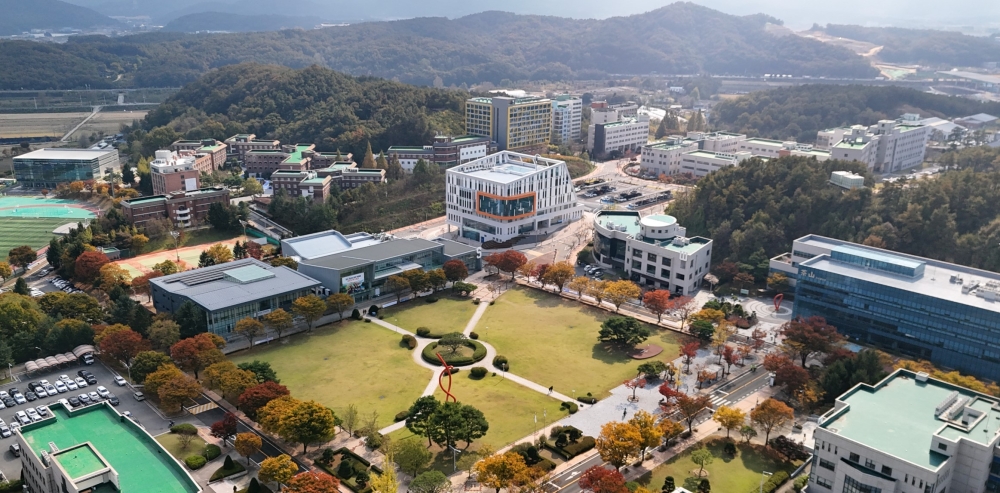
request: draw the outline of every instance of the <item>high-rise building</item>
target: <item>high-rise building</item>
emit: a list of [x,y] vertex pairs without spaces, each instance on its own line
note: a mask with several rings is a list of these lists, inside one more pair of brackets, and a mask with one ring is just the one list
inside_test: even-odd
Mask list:
[[582,99],[568,95],[561,95],[552,100],[553,111],[552,118],[552,129],[551,142],[554,144],[568,144],[573,143],[579,140],[581,135],[582,117],[582,110],[583,104]]
[[446,184],[447,224],[457,226],[461,237],[477,243],[489,241],[502,242],[521,236],[550,233],[582,217],[582,206],[577,203],[566,162],[505,151],[500,152],[446,170]]
[[626,117],[614,122],[594,124],[589,126],[587,151],[594,157],[619,156],[629,152],[634,152],[639,150],[648,143],[649,131],[649,115],[640,115],[636,117]]
[[467,101],[466,118],[466,133],[487,137],[496,142],[499,150],[508,150],[526,153],[546,153],[552,130],[552,103],[549,99],[534,97],[517,98],[496,96],[489,98],[472,98]]
[[76,181],[83,181],[101,179],[107,174],[120,168],[118,151],[114,149],[86,149],[53,148],[32,151],[13,158],[14,177],[22,187],[54,189],[60,184]]

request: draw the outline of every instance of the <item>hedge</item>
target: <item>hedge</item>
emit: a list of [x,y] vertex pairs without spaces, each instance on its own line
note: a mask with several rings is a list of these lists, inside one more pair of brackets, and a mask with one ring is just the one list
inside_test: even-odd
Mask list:
[[233,461],[231,468],[228,468],[224,465],[216,470],[211,476],[210,481],[216,481],[232,475],[240,473],[246,470],[244,466],[238,461]]
[[509,371],[509,365],[508,358],[502,355],[498,355],[494,357],[492,362],[493,366],[499,369],[503,370],[504,369],[502,365],[506,365],[506,370]]
[[575,442],[570,443],[563,447],[559,447],[551,440],[545,440],[545,447],[561,455],[568,460],[572,459],[577,456],[594,448],[595,446],[595,438],[588,436],[584,436]]
[[339,468],[333,469],[326,465],[319,465],[323,470],[335,477],[339,478],[343,484],[356,493],[362,493],[371,491],[369,484],[359,488],[355,481],[355,475],[359,472],[365,471],[371,474],[381,474],[382,470],[376,466],[372,466],[368,461],[346,448],[342,448],[335,451],[333,455],[341,455],[341,461],[350,460],[353,464],[351,477],[345,477],[339,474]]
[[578,410],[578,406],[575,402],[565,401],[561,403],[560,409],[568,410],[569,414],[575,414]]
[[394,422],[398,422],[406,420],[408,418],[409,414],[408,410],[406,411],[402,411],[396,414],[394,418]]
[[470,378],[477,379],[482,379],[488,374],[488,370],[484,367],[480,367],[476,366],[478,367],[473,367],[470,371]]
[[752,492],[756,492],[763,491],[765,493],[772,493],[776,490],[789,479],[789,474],[784,471],[778,471],[771,476],[763,485],[762,491],[759,487],[753,489]]
[[[442,355],[447,363],[454,366],[464,366],[472,364],[481,360],[486,357],[487,351],[484,345],[476,341],[471,340],[467,340],[465,346],[475,349],[472,356],[450,355],[443,353]],[[422,358],[427,362],[441,367],[441,363],[436,354],[436,349],[439,344],[435,342],[426,346],[422,353]]]
[[588,404],[594,404],[599,401],[598,400],[598,399],[591,396],[579,396],[581,397],[577,397],[577,400],[583,403]]
[[197,434],[197,429],[194,425],[187,423],[183,423],[172,426],[169,430],[173,433],[194,435]]
[[439,339],[445,334],[433,332],[430,328],[424,327],[418,327],[416,330],[416,335],[423,338]]
[[0,481],[0,493],[10,493],[21,492],[23,489],[23,485],[22,480],[16,479],[14,480],[4,481]]
[[417,342],[415,337],[411,335],[407,334],[402,336],[401,345],[411,350],[417,348]]
[[206,459],[208,461],[213,460],[221,455],[221,448],[213,444],[208,444],[203,451],[202,454]]
[[199,469],[204,466],[207,462],[204,456],[200,455],[192,455],[187,457],[184,461],[185,463],[190,469],[195,470]]

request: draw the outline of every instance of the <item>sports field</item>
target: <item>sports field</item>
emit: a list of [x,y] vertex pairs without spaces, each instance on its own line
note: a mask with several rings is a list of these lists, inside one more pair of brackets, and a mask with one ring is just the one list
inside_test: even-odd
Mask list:
[[9,197],[0,197],[0,256],[5,256],[6,252],[17,246],[27,245],[37,250],[47,245],[53,236],[53,230],[67,223],[76,223],[96,216],[95,211],[80,203],[68,200],[34,197]]
[[240,240],[242,236],[233,237],[231,233],[218,233],[213,230],[201,230],[187,233],[186,243],[197,242],[195,245],[185,247],[182,242],[179,249],[173,249],[173,241],[169,238],[164,244],[168,249],[158,251],[115,262],[130,273],[132,277],[140,276],[151,271],[153,266],[166,260],[170,260],[179,264],[182,270],[197,268],[201,253],[212,245],[218,243],[223,244],[232,249],[236,241]]

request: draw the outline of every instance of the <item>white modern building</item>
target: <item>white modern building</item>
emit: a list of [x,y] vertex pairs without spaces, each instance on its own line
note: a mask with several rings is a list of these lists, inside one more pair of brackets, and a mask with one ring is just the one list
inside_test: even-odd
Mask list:
[[814,457],[808,485],[809,493],[835,492],[864,493],[979,493],[1000,491],[1000,458],[996,449],[1000,438],[1000,402],[994,397],[931,378],[926,374],[900,369],[874,385],[859,384],[836,399],[834,409],[822,416],[814,433]]
[[861,175],[855,174],[848,171],[835,171],[831,173],[830,182],[833,184],[849,190],[864,187],[864,177]]
[[844,135],[840,141],[831,146],[830,153],[833,159],[844,160],[851,160],[865,163],[870,170],[874,170],[877,165],[877,159],[879,143],[879,137],[868,131],[868,129],[860,125],[851,126],[850,132]]
[[650,124],[648,115],[638,115],[638,117],[628,117],[615,122],[595,124],[589,126],[587,151],[592,155],[600,157],[640,150],[648,141]]
[[503,242],[525,235],[550,233],[582,217],[582,205],[577,203],[566,162],[507,151],[502,151],[446,170],[446,192],[447,224],[458,228],[459,236],[475,243],[490,241]]
[[702,132],[688,132],[685,140],[696,141],[700,149],[715,152],[724,152],[733,153],[741,150],[739,145],[747,139],[746,135],[726,132],[714,132],[710,133]]
[[552,99],[552,127],[551,142],[554,144],[567,144],[576,142],[580,139],[582,126],[582,114],[583,104],[582,99],[568,95],[562,95]]
[[686,152],[681,155],[679,173],[690,173],[697,177],[703,177],[714,171],[731,166],[736,166],[744,161],[754,156],[747,152],[726,153],[697,150],[696,151]]
[[675,175],[680,173],[682,154],[698,150],[698,143],[684,139],[676,138],[648,144],[643,147],[640,159],[640,171],[643,175],[659,177],[665,175]]
[[882,120],[870,128],[872,132],[880,137],[878,142],[877,161],[875,171],[883,173],[893,173],[922,164],[925,154],[927,142],[930,136],[930,128],[907,120]]
[[653,215],[642,217],[635,211],[606,211],[599,211],[594,221],[595,233],[594,253],[598,264],[606,268],[623,270],[631,280],[645,287],[666,290],[679,295],[691,295],[700,287],[703,279],[710,270],[712,239],[700,237],[686,237],[686,229],[678,224],[674,217],[667,215]]
[[847,136],[852,133],[852,127],[837,127],[818,131],[817,136],[816,147],[822,149],[829,149],[841,141]]

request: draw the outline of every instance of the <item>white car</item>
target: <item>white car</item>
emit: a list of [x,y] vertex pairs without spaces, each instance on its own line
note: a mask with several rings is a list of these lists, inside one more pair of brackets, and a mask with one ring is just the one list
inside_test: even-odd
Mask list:
[[69,376],[65,374],[63,374],[58,377],[58,380],[65,381],[63,382],[69,381],[71,380]]
[[33,421],[40,421],[42,418],[40,414],[33,408],[27,408],[25,411],[30,419]]
[[62,380],[57,380],[54,385],[58,393],[64,393],[68,391],[69,390],[65,382],[61,381]]
[[66,386],[70,391],[77,390],[79,387],[77,383],[73,380],[68,380],[64,382]]
[[53,396],[59,393],[57,387],[54,386],[50,384],[45,384],[44,387],[49,396]]
[[73,381],[75,381],[78,387],[79,388],[83,388],[88,386],[87,382],[82,377],[78,377]]
[[35,408],[39,415],[43,417],[47,417],[51,414],[50,413],[49,409],[45,406],[44,405],[40,405]]
[[6,409],[6,405],[1,401],[0,402],[0,410],[5,409]]
[[114,379],[115,383],[119,386],[125,386],[127,383],[125,379],[119,375],[114,377]]
[[41,379],[40,381],[39,379],[39,383],[44,386],[49,385],[50,383],[49,381],[45,379]]
[[15,416],[19,423],[23,424],[22,425],[26,424],[30,424],[32,421],[28,416],[26,412],[24,411],[18,411],[15,415]]
[[25,397],[21,393],[17,393],[12,395],[13,399],[15,400],[16,404],[25,404],[27,401]]
[[98,402],[101,400],[101,396],[96,392],[93,391],[89,392],[88,396],[92,402]]
[[103,386],[98,386],[96,390],[98,395],[103,399],[107,399],[110,394],[110,392]]
[[9,427],[5,424],[0,424],[0,438],[5,438],[9,437],[13,434],[12,433]]

